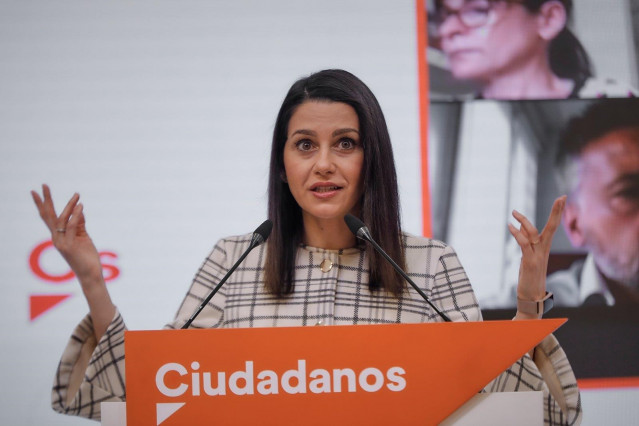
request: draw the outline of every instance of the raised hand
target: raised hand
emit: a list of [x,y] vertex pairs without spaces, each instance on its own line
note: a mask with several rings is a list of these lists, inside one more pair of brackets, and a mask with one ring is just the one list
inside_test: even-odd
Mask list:
[[73,195],[59,216],[56,213],[48,185],[42,185],[43,198],[35,191],[30,191],[41,217],[51,233],[51,237],[54,245],[69,265],[77,277],[88,302],[96,336],[98,340],[104,332],[113,317],[115,310],[108,293],[102,272],[102,267],[98,252],[87,232],[83,208],[77,193]]
[[36,191],[30,191],[42,219],[51,232],[51,237],[54,245],[67,262],[80,281],[82,285],[97,281],[102,280],[102,269],[98,252],[87,232],[83,212],[83,205],[78,202],[80,197],[77,193],[73,195],[59,216],[56,213],[48,185],[43,185],[43,200]]
[[546,288],[546,275],[549,255],[553,237],[560,223],[562,213],[566,199],[566,195],[555,199],[547,222],[541,233],[534,227],[526,217],[517,211],[513,211],[513,217],[521,224],[519,229],[509,223],[508,227],[510,232],[516,240],[520,247],[522,252],[517,290],[517,297],[522,300],[537,301],[544,299]]

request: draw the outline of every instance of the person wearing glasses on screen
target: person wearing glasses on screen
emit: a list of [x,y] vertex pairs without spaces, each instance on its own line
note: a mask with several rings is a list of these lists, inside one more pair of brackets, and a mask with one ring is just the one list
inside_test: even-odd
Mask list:
[[591,65],[585,49],[566,25],[572,9],[572,0],[435,0],[435,10],[430,19],[434,24],[436,41],[446,56],[451,73],[455,79],[471,81],[479,86],[477,97],[495,99],[565,98],[581,96],[587,81],[592,77]]

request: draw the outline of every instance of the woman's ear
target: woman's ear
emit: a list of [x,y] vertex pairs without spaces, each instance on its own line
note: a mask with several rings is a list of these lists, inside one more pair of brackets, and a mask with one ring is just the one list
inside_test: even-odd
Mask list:
[[285,170],[281,170],[280,174],[280,178],[284,183],[288,183],[288,182]]
[[543,3],[538,13],[538,33],[541,38],[547,41],[550,41],[556,37],[565,27],[567,23],[567,13],[565,7],[560,1],[554,0]]
[[585,237],[581,225],[579,207],[574,201],[568,201],[565,206],[562,215],[562,221],[565,232],[574,248],[580,248],[585,246]]

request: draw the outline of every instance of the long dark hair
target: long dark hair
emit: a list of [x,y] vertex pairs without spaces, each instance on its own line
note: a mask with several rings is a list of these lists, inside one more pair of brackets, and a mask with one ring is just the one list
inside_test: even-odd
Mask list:
[[[302,212],[283,177],[284,173],[283,150],[288,137],[288,124],[295,111],[302,103],[312,100],[344,103],[350,105],[358,114],[360,137],[364,152],[364,162],[362,172],[363,191],[359,205],[362,220],[368,225],[373,236],[398,264],[405,265],[401,233],[398,188],[390,137],[382,111],[374,95],[364,83],[352,74],[342,70],[333,69],[317,72],[294,83],[285,97],[277,117],[273,134],[268,191],[268,214],[273,223],[273,230],[268,242],[265,266],[265,284],[268,291],[279,296],[292,293],[294,289],[295,262],[297,250],[302,242],[303,230]],[[382,288],[399,296],[405,287],[403,280],[371,247],[366,247],[369,263],[369,289],[374,290]]]
[[[551,69],[555,75],[561,78],[572,79],[575,83],[574,93],[583,86],[587,79],[593,76],[592,68],[588,54],[582,44],[566,25],[562,30],[550,43],[548,51],[548,58]],[[537,13],[545,2],[552,0],[524,0],[522,4],[532,13]],[[566,11],[566,15],[569,19],[572,13],[573,5],[572,0],[558,0],[564,7]]]

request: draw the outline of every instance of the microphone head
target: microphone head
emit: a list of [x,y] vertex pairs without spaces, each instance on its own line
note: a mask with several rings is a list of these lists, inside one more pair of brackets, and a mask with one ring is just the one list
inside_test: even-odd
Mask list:
[[254,231],[253,235],[253,239],[258,245],[266,241],[272,230],[273,225],[272,221],[267,219]]
[[344,220],[352,233],[357,237],[362,237],[362,227],[365,231],[366,228],[365,224],[361,220],[350,214],[345,215]]

